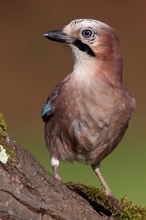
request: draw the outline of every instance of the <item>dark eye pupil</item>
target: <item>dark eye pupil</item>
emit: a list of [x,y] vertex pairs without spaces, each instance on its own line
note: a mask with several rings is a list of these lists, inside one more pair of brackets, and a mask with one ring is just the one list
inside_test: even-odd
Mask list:
[[88,38],[91,37],[92,33],[92,31],[90,30],[84,30],[82,33],[84,37]]

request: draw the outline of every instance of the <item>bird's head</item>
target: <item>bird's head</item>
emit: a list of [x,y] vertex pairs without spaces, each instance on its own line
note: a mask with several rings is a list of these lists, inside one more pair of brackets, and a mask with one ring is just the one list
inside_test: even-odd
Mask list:
[[55,41],[68,44],[72,49],[73,53],[75,57],[76,63],[80,63],[83,66],[85,62],[87,68],[88,63],[90,63],[89,66],[93,66],[98,64],[100,67],[100,69],[108,68],[109,70],[111,64],[111,67],[119,68],[120,69],[116,71],[118,72],[119,71],[118,75],[121,75],[122,65],[122,59],[120,51],[119,42],[118,38],[114,29],[102,22],[96,20],[90,19],[77,19],[72,21],[62,29],[58,30],[50,31],[44,34],[45,37],[53,41]]

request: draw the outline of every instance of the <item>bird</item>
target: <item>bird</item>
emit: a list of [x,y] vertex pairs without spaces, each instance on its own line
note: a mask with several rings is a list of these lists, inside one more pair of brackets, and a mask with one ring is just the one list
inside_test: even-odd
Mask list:
[[135,108],[135,100],[131,95],[127,87],[124,83],[122,78],[123,70],[123,61],[118,37],[114,28],[100,21],[92,19],[75,19],[61,29],[50,31],[44,34],[47,39],[65,44],[70,47],[74,58],[74,62],[73,71],[69,74],[60,82],[57,85],[49,96],[43,108],[41,117],[45,124],[44,133],[46,145],[50,153],[52,167],[56,178],[61,182],[61,178],[58,172],[58,168],[60,161],[78,161],[90,165],[98,177],[104,188],[106,196],[115,204],[117,211],[121,208],[105,180],[100,170],[101,161],[111,153],[117,146],[121,140],[125,132],[128,127],[129,121]]

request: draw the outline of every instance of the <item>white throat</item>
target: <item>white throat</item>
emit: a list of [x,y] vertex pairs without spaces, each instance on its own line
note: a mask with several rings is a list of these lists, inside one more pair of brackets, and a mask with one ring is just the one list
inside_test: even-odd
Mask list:
[[73,46],[71,46],[72,48],[73,53],[75,57],[75,60],[73,72],[74,76],[78,79],[76,80],[86,81],[90,80],[93,76],[94,73],[95,75],[96,69],[96,63],[94,58],[89,56],[89,55],[84,52],[80,51],[77,47]]

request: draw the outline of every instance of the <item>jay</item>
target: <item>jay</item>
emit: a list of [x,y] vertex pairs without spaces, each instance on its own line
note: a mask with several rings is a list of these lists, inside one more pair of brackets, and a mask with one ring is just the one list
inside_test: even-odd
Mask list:
[[124,83],[122,79],[123,63],[117,35],[114,29],[102,22],[90,19],[76,19],[71,22],[60,30],[49,31],[43,35],[50,40],[67,44],[72,50],[74,58],[74,64],[73,71],[62,80],[55,88],[48,98],[42,110],[42,118],[45,123],[45,141],[51,157],[51,163],[56,178],[61,182],[61,178],[58,173],[59,161],[79,161],[90,165],[100,180],[105,190],[105,194],[115,203],[116,203],[111,190],[104,179],[100,171],[100,162],[106,157],[115,149],[121,140],[128,126],[128,124],[135,107],[135,102]]

